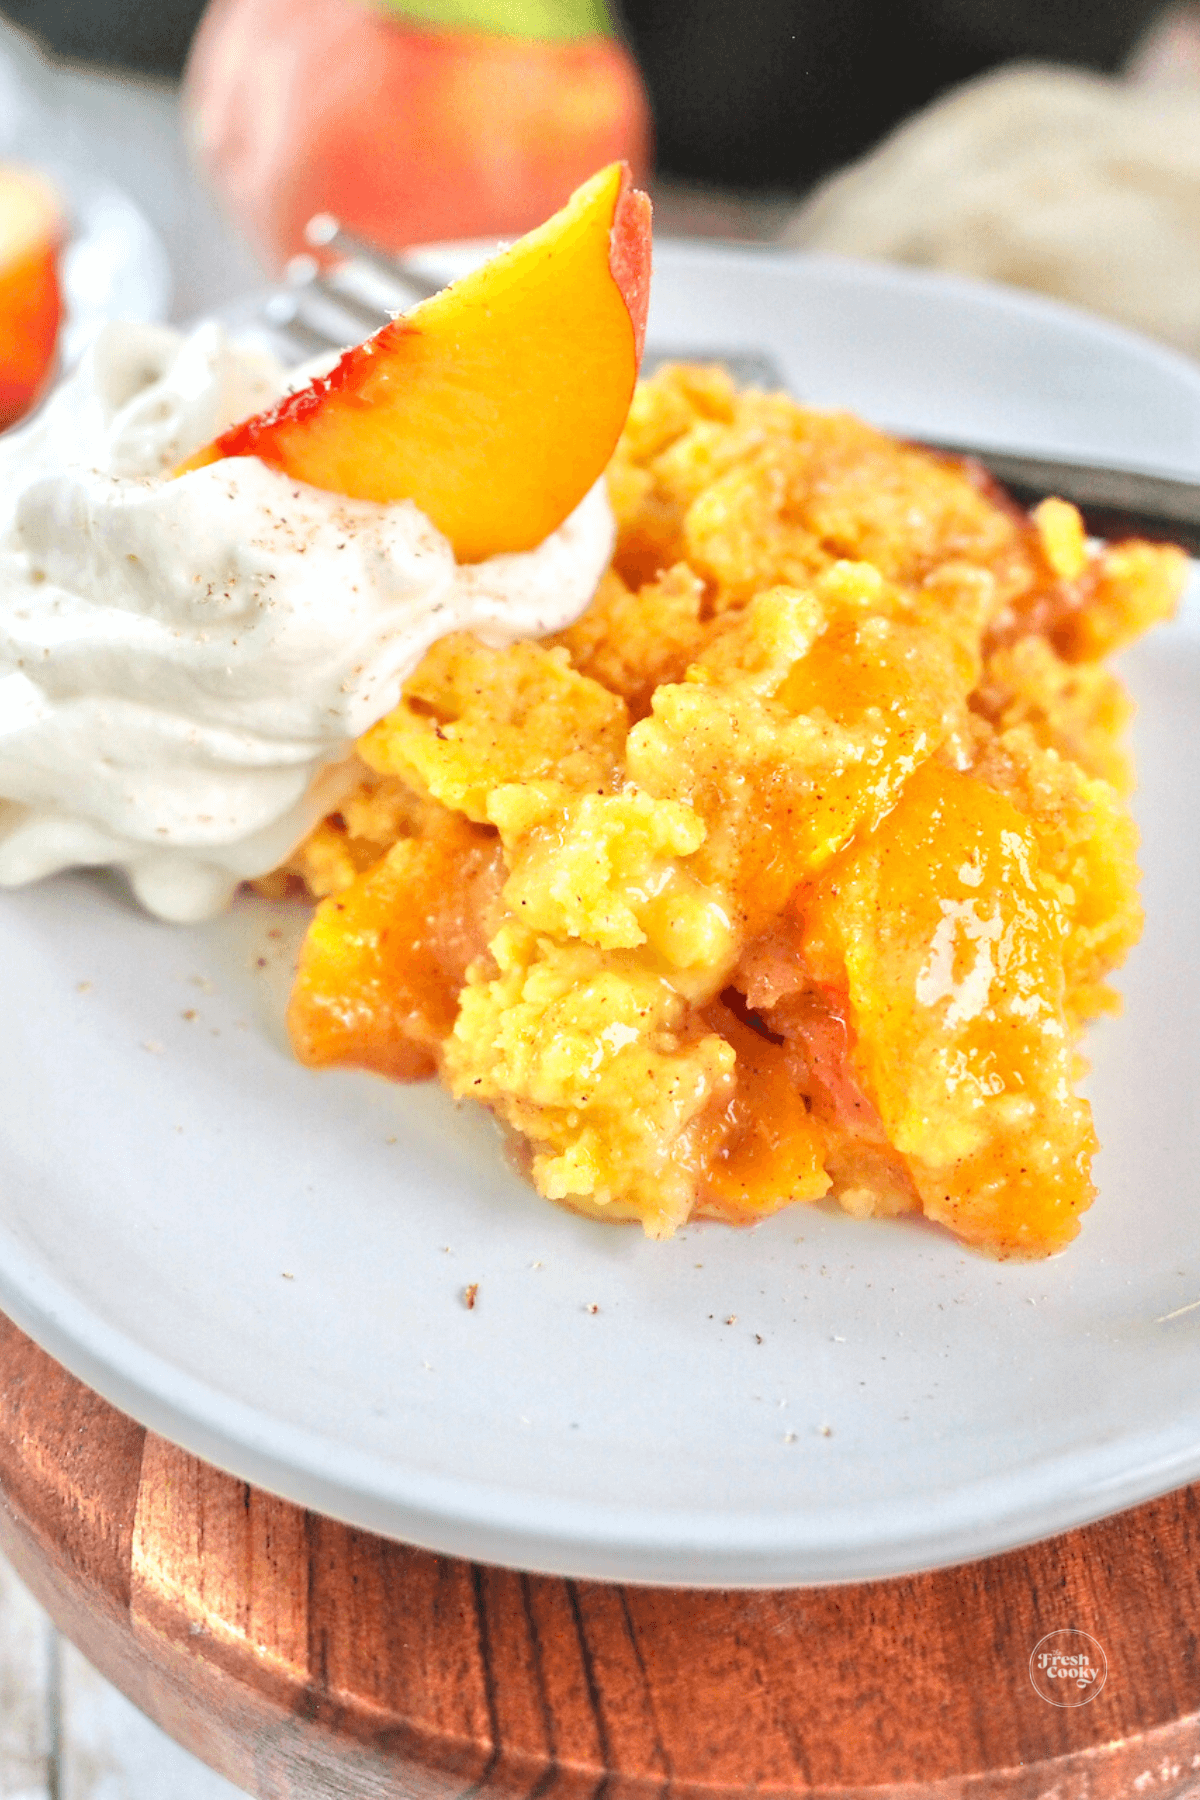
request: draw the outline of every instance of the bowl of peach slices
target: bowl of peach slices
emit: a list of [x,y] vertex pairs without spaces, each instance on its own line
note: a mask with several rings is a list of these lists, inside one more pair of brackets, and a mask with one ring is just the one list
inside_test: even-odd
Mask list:
[[106,181],[71,167],[42,167],[0,161],[0,431],[15,425],[42,399],[63,363],[73,363],[107,317],[152,318],[165,312],[169,289],[164,252],[148,222],[126,195]]
[[48,380],[54,361],[62,313],[58,260],[65,233],[61,203],[51,186],[34,172],[17,165],[0,165],[0,430],[12,424],[29,409]]
[[[860,1579],[963,1559],[1082,1521],[1200,1474],[1200,1416],[1191,1375],[1200,1236],[1188,1185],[1198,1064],[1194,886],[1197,634],[1187,558],[1168,543],[1096,541],[1063,499],[1024,512],[975,464],[912,440],[961,435],[1193,474],[1200,470],[1200,376],[1179,358],[1086,316],[1001,289],[788,254],[669,243],[657,248],[649,331],[686,354],[638,380],[650,290],[650,208],[614,166],[511,249],[442,248],[461,278],[311,379],[189,444],[154,479],[170,507],[189,482],[260,482],[354,524],[370,508],[416,507],[472,591],[549,543],[602,482],[613,546],[582,604],[544,631],[506,631],[499,611],[431,623],[255,866],[225,857],[234,904],[212,922],[167,924],[139,913],[116,878],[77,870],[4,894],[0,920],[16,1033],[3,1052],[12,1113],[0,1207],[0,1304],[65,1362],[126,1409],[221,1465],[305,1504],[438,1549],[571,1574],[719,1583]],[[685,355],[708,341],[766,348],[804,395],[739,389],[722,366]],[[4,794],[41,845],[67,804],[42,776]],[[62,861],[142,868],[126,818]],[[267,612],[238,628],[251,644],[273,629]],[[224,649],[200,684],[220,699]],[[146,681],[120,707],[160,705]],[[360,622],[346,582],[346,642]]]

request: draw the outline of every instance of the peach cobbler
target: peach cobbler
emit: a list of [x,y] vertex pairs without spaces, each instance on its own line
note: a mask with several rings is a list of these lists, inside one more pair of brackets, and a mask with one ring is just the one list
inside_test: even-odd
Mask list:
[[211,918],[245,879],[316,898],[289,1012],[299,1058],[445,1084],[492,1109],[544,1196],[664,1238],[693,1216],[743,1222],[828,1195],[855,1216],[919,1212],[996,1254],[1046,1254],[1070,1240],[1091,1197],[1091,1113],[1074,1089],[1081,1027],[1116,1002],[1105,981],[1140,929],[1123,692],[1103,658],[1175,607],[1186,563],[1179,550],[1136,541],[1095,549],[1071,505],[1049,499],[1027,518],[975,466],[893,441],[860,421],[735,387],[719,368],[673,366],[637,387],[651,276],[651,205],[619,163],[598,172],[545,224],[300,382],[204,326],[190,336],[114,327],[10,450],[0,578],[0,888],[78,864],[120,868],[145,906],[167,919]]
[[408,1081],[438,1072],[455,1096],[483,1101],[523,1149],[539,1192],[598,1218],[639,1220],[657,1238],[696,1216],[742,1222],[827,1194],[856,1216],[919,1211],[996,1254],[1046,1254],[1072,1239],[1090,1199],[1091,1112],[1074,1090],[1082,1025],[1116,1003],[1106,980],[1140,930],[1124,694],[1102,659],[1174,607],[1185,564],[1178,550],[1136,541],[1093,549],[1072,506],[1052,500],[1025,517],[975,467],[893,441],[853,418],[808,410],[783,396],[736,392],[720,369],[674,366],[640,385],[607,479],[619,530],[614,559],[588,612],[560,635],[496,649],[461,632],[436,642],[407,683],[402,703],[360,739],[361,783],[286,866],[320,901],[303,950],[289,1018],[297,1053],[309,1064],[349,1063]]

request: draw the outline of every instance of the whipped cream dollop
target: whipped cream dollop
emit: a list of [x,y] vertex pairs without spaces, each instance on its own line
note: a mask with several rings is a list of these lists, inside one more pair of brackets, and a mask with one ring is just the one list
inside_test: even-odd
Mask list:
[[449,544],[414,504],[361,502],[312,488],[250,458],[225,460],[172,479],[179,461],[286,390],[285,371],[208,323],[186,336],[161,326],[111,325],[32,423],[0,439],[0,885],[22,884],[75,864],[120,867],[145,906],[167,919],[196,920],[220,911],[239,882],[275,868],[353,781],[352,741],[398,703],[402,683],[435,638],[466,628],[496,645],[561,629],[586,609],[611,553],[614,528],[602,481],[536,550],[459,567]]

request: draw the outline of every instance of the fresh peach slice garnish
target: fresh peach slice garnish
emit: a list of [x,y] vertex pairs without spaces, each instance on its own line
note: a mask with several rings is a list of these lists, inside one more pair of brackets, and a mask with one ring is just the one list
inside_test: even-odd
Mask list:
[[345,354],[332,372],[229,431],[183,466],[184,471],[229,457],[254,456],[315,487],[380,503],[410,498],[448,538],[461,562],[531,549],[562,523],[601,474],[612,454],[632,398],[644,337],[650,273],[650,202],[631,185],[627,166],[615,162],[580,187],[561,211],[507,250]]
[[48,184],[31,171],[15,167],[0,167],[0,429],[17,420],[35,399],[53,363],[61,315],[61,303],[57,272],[57,257],[63,233],[62,218],[57,198]]

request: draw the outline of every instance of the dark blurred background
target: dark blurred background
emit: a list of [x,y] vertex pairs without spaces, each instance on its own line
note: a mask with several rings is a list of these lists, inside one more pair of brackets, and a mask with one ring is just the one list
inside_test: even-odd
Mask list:
[[[644,72],[655,115],[660,169],[663,173],[731,186],[802,190],[879,139],[893,124],[953,84],[1006,62],[1036,57],[1111,72],[1119,67],[1162,0],[624,0],[617,10]],[[204,0],[4,0],[2,11],[65,56],[171,77],[180,72]]]
[[50,49],[66,57],[174,77],[180,73],[195,28],[206,0],[6,0],[0,11],[15,23],[36,32]]
[[1159,0],[752,0],[626,0],[625,15],[655,107],[660,165],[672,173],[743,185],[803,185],[861,152],[902,118],[954,83],[1006,61],[1034,57],[1113,71],[1119,67]]

